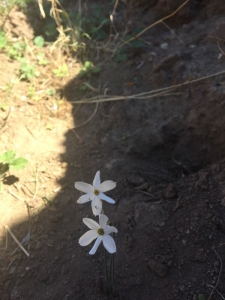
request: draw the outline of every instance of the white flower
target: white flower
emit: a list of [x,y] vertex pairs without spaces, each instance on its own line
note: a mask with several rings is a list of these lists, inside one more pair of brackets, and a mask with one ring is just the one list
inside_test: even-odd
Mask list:
[[116,246],[114,240],[109,234],[113,232],[117,233],[118,231],[115,227],[107,225],[108,217],[100,213],[99,218],[99,224],[95,221],[91,219],[87,218],[83,218],[83,222],[91,229],[83,235],[81,237],[79,240],[79,244],[82,246],[86,246],[90,244],[95,238],[96,240],[94,244],[94,245],[90,251],[89,254],[93,255],[94,254],[95,254],[98,247],[102,240],[105,248],[109,253],[115,253],[116,251]]
[[108,191],[116,187],[116,183],[110,180],[105,181],[101,184],[100,175],[100,171],[98,171],[95,176],[94,180],[93,181],[93,186],[89,184],[82,182],[75,182],[75,188],[82,192],[87,193],[86,194],[80,197],[77,202],[81,204],[85,203],[89,201],[92,201],[91,206],[92,204],[92,210],[94,215],[100,215],[100,214],[102,210],[102,201],[100,200],[104,200],[109,203],[114,204],[115,202],[113,199],[105,195],[104,192]]

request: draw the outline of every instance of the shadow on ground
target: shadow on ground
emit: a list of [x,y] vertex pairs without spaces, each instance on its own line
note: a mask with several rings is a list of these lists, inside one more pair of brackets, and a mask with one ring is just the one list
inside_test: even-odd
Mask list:
[[[10,237],[1,261],[0,299],[107,299],[102,246],[93,257],[88,254],[90,247],[81,248],[77,240],[87,230],[82,223],[82,217],[92,217],[90,205],[79,205],[75,202],[81,194],[73,188],[75,180],[91,183],[96,172],[101,169],[101,178],[117,181],[117,188],[109,193],[116,201],[115,205],[105,204],[105,210],[119,231],[115,239],[117,246],[115,274],[119,299],[197,299],[200,293],[208,295],[219,277],[220,281],[218,288],[221,293],[225,293],[224,287],[221,283],[224,279],[221,262],[225,258],[224,211],[224,153],[225,137],[223,133],[225,126],[223,107],[224,101],[225,78],[224,73],[202,81],[178,88],[168,95],[149,100],[129,99],[130,95],[195,79],[205,75],[222,71],[224,66],[224,57],[218,58],[219,52],[216,44],[208,41],[206,37],[209,31],[215,29],[215,20],[223,20],[221,15],[213,15],[211,19],[197,20],[177,29],[177,33],[182,39],[182,43],[173,35],[165,30],[161,36],[155,35],[156,43],[126,62],[119,64],[113,61],[107,62],[98,77],[93,78],[90,83],[95,87],[107,85],[110,94],[127,95],[127,100],[109,103],[74,105],[72,112],[74,119],[74,127],[65,134],[65,152],[60,154],[58,160],[66,166],[65,175],[58,179],[60,189],[51,203],[46,202],[46,208],[37,215],[12,227],[13,232],[21,241],[30,227],[31,235],[28,250],[30,254],[29,258],[19,250],[14,255],[10,254],[16,246]],[[63,94],[71,103],[83,97],[76,86],[77,82],[76,78],[64,87]],[[163,42],[169,44],[166,49],[160,46]],[[143,68],[136,68],[139,62],[143,62]],[[196,26],[201,29],[196,33]],[[216,294],[213,299],[220,299]],[[134,82],[134,76],[139,79]],[[5,247],[3,242],[0,248]],[[92,116],[91,120],[84,124]]]

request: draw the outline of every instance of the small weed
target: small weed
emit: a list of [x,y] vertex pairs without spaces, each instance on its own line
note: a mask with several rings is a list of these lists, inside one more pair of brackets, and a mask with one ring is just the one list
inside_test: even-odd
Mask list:
[[125,140],[131,137],[132,136],[128,133],[123,133],[122,136],[121,140]]
[[91,10],[92,14],[88,16],[83,17],[82,20],[81,25],[85,33],[86,31],[92,39],[98,40],[102,40],[107,36],[107,32],[109,24],[110,24],[109,13],[112,8],[112,6],[109,2],[109,6],[105,9],[101,6],[103,5],[95,4],[91,5]]
[[24,79],[25,80],[30,81],[32,78],[37,77],[41,74],[40,73],[36,71],[34,66],[29,63],[26,58],[23,57],[18,59],[21,63],[21,65],[19,71],[20,75],[20,79]]
[[49,62],[46,58],[44,53],[43,52],[39,52],[38,56],[37,57],[39,66],[40,65],[45,65],[49,64]]
[[11,59],[18,59],[22,57],[24,52],[26,49],[26,44],[22,43],[17,43],[9,44],[9,42],[6,48],[7,54]]
[[53,72],[56,77],[64,77],[68,75],[68,68],[66,64],[64,64],[60,66],[56,69],[53,69]]
[[198,299],[201,300],[205,300],[205,296],[203,294],[199,294]]
[[5,48],[7,44],[7,40],[5,36],[5,33],[4,32],[0,30],[0,49]]
[[115,61],[119,63],[119,62],[123,62],[127,60],[128,59],[128,55],[125,53],[123,53],[121,49],[119,49],[115,57]]
[[51,124],[48,124],[46,127],[47,130],[51,130],[55,127]]
[[36,90],[35,85],[34,87],[33,85],[29,87],[27,95],[30,99],[34,101],[38,101],[40,100],[40,96],[36,95]]
[[5,104],[4,103],[0,103],[0,108],[2,111],[6,111],[8,108],[9,107]]
[[99,67],[95,67],[90,61],[87,61],[84,63],[84,67],[80,69],[79,74],[78,72],[78,77],[87,77],[89,80],[92,75],[100,72],[100,68]]
[[46,93],[48,96],[51,96],[55,94],[55,89],[53,88],[51,88],[47,90]]
[[42,36],[38,36],[34,38],[34,44],[38,47],[40,48],[44,46],[45,41],[43,37]]
[[19,158],[15,158],[16,156],[15,151],[11,150],[9,150],[0,156],[0,192],[1,192],[3,188],[1,184],[7,182],[7,178],[10,176],[6,176],[6,173],[10,170],[20,170],[24,169],[28,162],[25,158],[21,157]]

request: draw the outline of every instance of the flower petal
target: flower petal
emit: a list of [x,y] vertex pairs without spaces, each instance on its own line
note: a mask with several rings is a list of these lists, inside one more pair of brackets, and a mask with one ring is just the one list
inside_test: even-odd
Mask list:
[[92,203],[91,204],[93,213],[95,216],[100,215],[100,214],[102,210],[102,203],[98,196],[96,196],[92,201]]
[[93,192],[94,190],[93,186],[89,184],[82,182],[75,182],[75,188],[79,190],[80,191],[84,192],[85,193]]
[[103,181],[105,182],[101,183],[100,187],[100,191],[104,193],[105,192],[111,190],[116,187],[116,182],[110,180],[106,180],[108,181]]
[[94,245],[90,251],[89,254],[91,255],[95,254],[98,247],[102,240],[102,237],[98,236],[97,240],[95,241]]
[[83,218],[83,220],[84,224],[88,226],[89,228],[94,230],[97,231],[100,227],[100,225],[95,221],[89,218]]
[[106,235],[106,233],[103,237],[103,244],[106,250],[110,253],[115,253],[116,251],[116,245],[113,238],[109,235]]
[[91,230],[87,231],[84,235],[81,236],[79,240],[79,244],[82,246],[86,246],[90,244],[92,241],[98,237],[98,234],[96,230]]
[[91,201],[93,197],[93,193],[91,192],[92,193],[88,193],[86,194],[81,196],[77,201],[77,203],[81,204]]
[[109,203],[114,204],[115,202],[113,199],[107,196],[101,192],[99,194],[99,198],[102,200],[104,200],[108,202]]
[[106,225],[106,227],[104,229],[104,233],[107,234],[114,233],[112,232],[116,233],[119,231],[113,226]]
[[97,172],[93,181],[93,185],[94,189],[99,190],[101,182],[100,177],[100,171],[97,171]]
[[108,219],[109,218],[105,215],[101,214],[99,216],[99,223],[100,227],[104,229],[106,226]]

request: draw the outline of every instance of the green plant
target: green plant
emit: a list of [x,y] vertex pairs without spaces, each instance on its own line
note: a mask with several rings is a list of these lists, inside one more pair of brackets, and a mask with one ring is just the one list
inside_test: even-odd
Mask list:
[[199,294],[198,299],[201,300],[205,300],[205,296],[203,294]]
[[0,30],[0,49],[5,48],[7,44],[7,40],[4,32]]
[[[115,57],[115,61],[118,62],[123,62],[127,60],[128,58],[128,49],[130,54],[131,53],[133,52],[131,51],[135,51],[139,48],[143,47],[144,44],[143,43],[141,40],[134,39],[129,42],[122,47],[117,50]],[[137,28],[134,30],[134,34],[133,36],[129,35],[124,36],[123,38],[123,42],[129,41],[132,37],[134,37],[143,30],[141,29],[143,28]]]
[[0,14],[3,16],[7,16],[14,6],[17,6],[21,8],[25,8],[28,2],[30,2],[33,0],[5,0],[0,6]]
[[122,51],[124,50],[122,49],[118,49],[118,50],[115,56],[115,61],[119,63],[119,62],[123,62],[127,60],[128,59],[128,55]]
[[38,56],[37,57],[39,66],[40,65],[45,65],[49,64],[49,62],[46,58],[44,53],[43,52],[39,52]]
[[45,41],[43,37],[42,36],[38,36],[34,38],[34,44],[38,47],[40,48],[44,46]]
[[25,168],[25,167],[28,163],[28,161],[24,158],[23,157],[15,158],[16,156],[15,151],[11,150],[8,150],[8,151],[1,155],[0,158],[0,191],[2,191],[2,183],[6,182],[7,181],[7,177],[6,175],[9,170],[21,170]]
[[29,87],[27,95],[31,100],[35,101],[39,101],[41,99],[40,95],[37,95],[36,91],[36,87],[33,85],[29,86]]
[[8,107],[6,104],[2,103],[0,103],[0,108],[2,111],[6,111]]
[[21,62],[20,70],[19,68],[20,79],[23,79],[29,81],[36,76],[37,77],[41,74],[37,71],[36,71],[34,66],[29,63],[26,58],[22,57],[17,59]]
[[89,80],[92,75],[100,72],[100,68],[99,67],[95,67],[90,61],[85,61],[83,68],[81,68],[78,74],[78,77],[87,77]]
[[84,16],[81,20],[81,26],[84,32],[87,32],[89,36],[93,39],[98,40],[102,40],[107,36],[110,22],[109,15],[112,10],[112,3],[108,3],[107,7],[103,7],[102,5],[96,4],[91,5],[91,14],[89,15]]
[[7,54],[10,58],[14,59],[18,59],[22,57],[24,52],[26,49],[26,44],[24,43],[19,43],[18,42],[11,44],[12,43],[8,43],[6,48]]
[[55,89],[53,88],[51,88],[47,90],[46,93],[48,96],[51,96],[55,94]]
[[60,66],[56,69],[53,69],[53,74],[54,72],[55,76],[59,77],[63,77],[67,75],[68,75],[68,68],[66,64],[64,64]]

